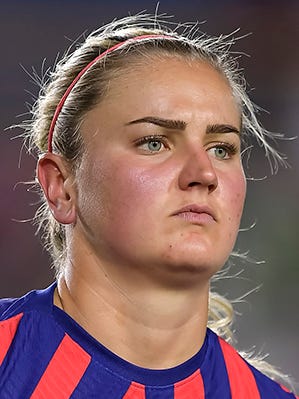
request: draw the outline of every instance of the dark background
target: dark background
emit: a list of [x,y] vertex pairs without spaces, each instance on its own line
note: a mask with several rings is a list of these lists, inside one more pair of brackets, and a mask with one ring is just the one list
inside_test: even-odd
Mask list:
[[[36,197],[27,191],[28,186],[19,183],[33,179],[35,163],[23,150],[21,157],[21,139],[11,139],[19,134],[20,130],[6,131],[4,129],[28,117],[16,117],[27,111],[25,102],[32,102],[32,96],[28,91],[36,95],[38,91],[20,65],[29,71],[34,67],[40,75],[42,61],[46,57],[46,66],[52,66],[58,52],[62,54],[68,46],[84,32],[88,32],[116,17],[121,17],[144,10],[153,13],[157,4],[153,1],[31,1],[0,1],[1,74],[0,78],[1,96],[0,100],[1,130],[0,141],[1,155],[0,162],[1,204],[0,248],[2,257],[0,272],[0,296],[13,296],[20,295],[31,289],[45,287],[53,278],[47,255],[42,248],[31,224],[13,221],[29,219],[34,215]],[[249,257],[255,260],[265,260],[263,264],[236,261],[229,273],[234,274],[244,269],[243,275],[231,281],[226,279],[218,283],[218,289],[227,294],[229,298],[236,298],[262,284],[257,293],[252,293],[236,307],[242,317],[237,316],[236,325],[239,348],[260,350],[264,353],[270,353],[269,361],[280,366],[286,372],[291,374],[299,383],[299,301],[298,297],[299,275],[298,257],[299,253],[299,203],[299,140],[280,142],[280,149],[287,154],[291,168],[279,170],[277,175],[271,176],[270,170],[260,154],[252,157],[247,175],[255,178],[268,177],[265,181],[248,181],[248,196],[242,226],[246,228],[256,221],[256,227],[249,231],[241,233],[236,248],[243,252],[249,250]],[[252,99],[270,113],[260,113],[260,119],[268,130],[285,133],[289,137],[298,136],[299,90],[299,1],[284,1],[206,0],[162,1],[158,10],[175,16],[174,22],[207,21],[200,28],[210,34],[229,33],[240,27],[239,35],[253,33],[237,43],[233,50],[246,52],[251,57],[243,56],[241,62],[248,81]]]

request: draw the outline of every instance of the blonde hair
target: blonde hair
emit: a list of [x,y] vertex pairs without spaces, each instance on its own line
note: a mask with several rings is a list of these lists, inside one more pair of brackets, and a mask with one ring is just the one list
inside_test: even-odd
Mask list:
[[[242,118],[242,133],[243,145],[249,145],[251,139],[256,139],[257,143],[265,149],[265,155],[269,160],[272,171],[276,171],[279,165],[285,162],[283,156],[277,152],[268,140],[276,136],[261,127],[256,117],[256,109],[246,93],[246,83],[239,69],[237,59],[231,55],[230,49],[235,40],[232,35],[212,37],[198,31],[196,24],[192,26],[183,25],[175,26],[155,16],[140,14],[115,21],[91,33],[82,44],[70,54],[66,54],[57,64],[54,70],[42,80],[39,97],[32,109],[32,118],[22,124],[26,141],[28,140],[29,150],[40,154],[46,152],[48,147],[48,134],[56,107],[69,86],[83,68],[99,55],[116,44],[141,35],[167,35],[167,38],[151,38],[146,40],[130,41],[120,49],[112,52],[96,63],[81,77],[70,93],[60,113],[55,126],[53,140],[53,151],[60,153],[69,163],[75,172],[80,163],[80,157],[84,149],[80,133],[80,126],[87,112],[100,102],[107,90],[109,80],[124,73],[130,61],[156,56],[165,57],[179,57],[189,60],[201,60],[207,62],[225,76],[240,107]],[[51,255],[58,274],[62,269],[65,258],[66,241],[64,226],[60,225],[52,216],[41,190],[42,204],[36,213],[35,220],[42,235],[45,247]],[[222,296],[211,291],[209,309],[209,327],[226,340],[233,341],[233,335],[231,327],[234,316],[232,304]],[[263,372],[273,377],[284,377],[262,359],[254,358],[249,360]]]

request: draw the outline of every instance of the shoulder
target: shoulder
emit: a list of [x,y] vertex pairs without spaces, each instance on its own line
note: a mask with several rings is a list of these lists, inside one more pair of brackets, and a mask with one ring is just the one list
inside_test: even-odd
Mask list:
[[8,298],[0,299],[0,332],[1,336],[9,336],[13,337],[19,328],[20,324],[24,324],[24,320],[31,320],[32,325],[32,315],[51,313],[51,305],[53,302],[53,294],[56,284],[53,284],[45,290],[34,290],[19,298]]
[[18,298],[4,298],[0,299],[0,322],[8,319],[17,315],[21,313],[28,312],[35,310],[44,310],[48,309],[53,300],[53,294],[56,284],[56,282],[49,287],[45,289],[41,290],[34,290],[29,292],[23,296]]
[[18,331],[18,337],[28,338],[28,331],[32,331],[40,324],[40,320],[44,319],[43,314],[50,314],[52,308],[51,303],[53,303],[53,292],[56,284],[53,284],[45,290],[32,291],[19,298],[10,298],[0,299],[0,341],[3,343],[0,346],[0,364],[1,362],[1,354],[6,353],[9,347],[13,341],[16,334]]
[[269,377],[254,367],[250,365],[249,366],[255,378],[258,387],[260,391],[264,396],[260,397],[267,397],[275,399],[299,399],[295,394],[285,387]]
[[0,299],[0,320],[4,317],[2,316],[6,311],[17,299],[15,298],[2,298],[4,299]]
[[296,396],[278,383],[251,365],[229,344],[221,338],[218,337],[219,344],[224,358],[226,369],[231,391],[233,397],[240,397],[264,399],[296,399]]

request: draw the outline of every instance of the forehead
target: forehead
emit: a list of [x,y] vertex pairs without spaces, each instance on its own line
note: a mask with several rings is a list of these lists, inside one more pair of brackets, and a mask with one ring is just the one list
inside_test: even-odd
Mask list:
[[207,119],[211,113],[212,122],[240,124],[240,110],[228,81],[224,75],[207,62],[199,60],[187,60],[177,57],[164,57],[154,55],[145,59],[140,57],[136,60],[131,59],[122,71],[111,75],[105,97],[94,110],[87,115],[87,119],[95,114],[115,123],[119,119],[134,119],[148,115],[153,115],[184,120],[188,122],[204,115]]
[[[157,81],[176,78],[178,73],[181,79],[184,76],[185,81],[192,79],[196,81],[204,77],[205,80],[209,80],[209,82],[216,81],[223,84],[223,90],[231,89],[228,81],[224,74],[209,62],[207,60],[199,59],[190,56],[176,55],[164,53],[149,53],[149,54],[138,55],[134,54],[124,58],[122,68],[120,68],[115,71],[111,70],[109,87],[114,90],[117,89],[117,85],[128,83],[129,79],[131,84],[135,82],[142,85],[150,83],[155,83],[148,79],[149,76]],[[192,76],[187,77],[191,73]]]

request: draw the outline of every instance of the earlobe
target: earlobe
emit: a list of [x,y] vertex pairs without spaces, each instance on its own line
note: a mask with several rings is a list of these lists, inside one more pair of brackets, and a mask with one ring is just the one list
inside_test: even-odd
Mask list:
[[50,209],[55,219],[62,224],[70,224],[76,222],[76,192],[73,183],[73,177],[62,157],[56,154],[50,153],[45,153],[39,160],[37,166],[37,177],[48,203]]

